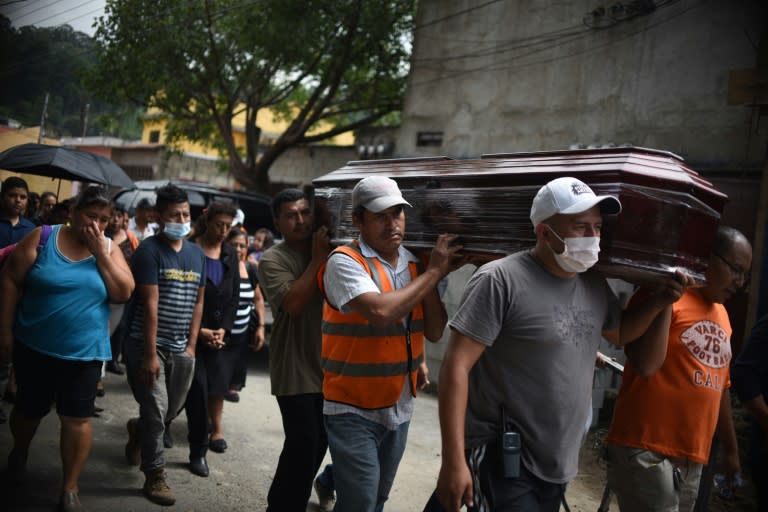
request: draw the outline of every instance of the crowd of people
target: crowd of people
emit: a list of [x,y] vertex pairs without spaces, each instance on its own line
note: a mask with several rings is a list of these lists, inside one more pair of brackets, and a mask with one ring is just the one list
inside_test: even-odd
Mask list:
[[[165,468],[164,449],[173,445],[169,426],[184,409],[188,426],[189,470],[201,478],[209,475],[207,451],[225,452],[224,400],[237,401],[246,378],[245,353],[265,345],[264,304],[267,300],[274,315],[269,342],[270,384],[282,417],[284,443],[267,496],[267,512],[304,512],[314,487],[322,508],[339,512],[378,512],[384,509],[405,449],[417,392],[429,383],[424,341],[437,342],[448,325],[451,335],[440,373],[439,406],[442,460],[434,494],[425,498],[424,511],[559,511],[578,466],[579,451],[591,405],[592,376],[599,342],[603,338],[626,350],[626,369],[608,438],[608,483],[623,511],[692,511],[715,433],[722,448],[722,470],[732,483],[741,469],[731,407],[731,326],[723,304],[747,284],[753,249],[743,234],[724,225],[717,229],[703,286],[681,270],[638,288],[623,308],[605,278],[590,268],[597,262],[604,216],[620,214],[623,205],[613,196],[598,196],[577,178],[557,178],[541,188],[531,204],[530,217],[536,240],[535,247],[480,266],[466,286],[457,313],[449,320],[438,289],[447,274],[472,260],[454,234],[438,235],[432,250],[417,254],[404,247],[408,203],[393,179],[372,175],[359,181],[352,191],[352,221],[360,234],[354,242],[334,248],[326,226],[316,226],[310,197],[296,189],[282,190],[272,200],[274,223],[283,240],[272,247],[272,232],[258,231],[251,246],[235,205],[213,202],[193,225],[187,193],[171,184],[157,189],[156,202],[140,202],[132,219],[93,186],[71,201],[58,223],[56,198],[42,193],[37,210],[28,210],[29,189],[19,177],[3,181],[0,247],[16,245],[6,258],[0,278],[0,363],[13,363],[17,391],[9,425],[15,442],[7,463],[13,477],[24,479],[27,455],[37,424],[54,403],[61,419],[62,511],[80,511],[78,482],[93,440],[90,419],[103,369],[126,375],[139,411],[127,424],[125,456],[145,474],[144,495],[155,504],[172,505],[176,502]],[[765,500],[768,369],[767,319],[760,320],[732,372],[734,388],[755,419],[753,473],[763,508]],[[333,463],[320,472],[327,451]]]

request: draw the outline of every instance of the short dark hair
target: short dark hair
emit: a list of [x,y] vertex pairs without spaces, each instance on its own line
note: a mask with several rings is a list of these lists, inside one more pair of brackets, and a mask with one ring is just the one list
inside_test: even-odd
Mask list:
[[23,179],[19,177],[15,176],[11,176],[4,180],[0,189],[0,194],[4,194],[11,189],[16,188],[20,188],[25,189],[28,193],[29,189],[27,182]]
[[234,218],[237,213],[237,207],[233,203],[226,201],[215,201],[210,203],[205,212],[206,217],[206,221],[213,218],[218,215],[224,215],[229,216]]
[[125,207],[119,204],[115,203],[113,206],[113,214],[119,213],[124,215],[127,211]]
[[41,201],[42,201],[48,197],[52,197],[57,200],[58,200],[57,195],[54,193],[50,191],[46,191],[42,193],[40,197]]
[[235,238],[239,236],[241,236],[245,237],[247,242],[247,234],[243,232],[240,228],[236,227],[233,227],[229,232],[226,238],[227,241],[230,241]]
[[137,209],[143,209],[150,210],[154,208],[154,206],[149,198],[145,197],[138,201],[138,202],[135,207]]
[[52,208],[49,215],[52,216],[62,211],[68,211],[72,203],[70,199],[69,199],[62,202],[56,203]]
[[157,199],[156,200],[155,209],[159,212],[163,212],[171,205],[188,202],[188,195],[184,190],[172,184],[169,184],[157,189],[156,192]]
[[281,191],[274,196],[271,203],[272,212],[275,219],[279,216],[282,204],[289,202],[294,202],[303,199],[308,199],[307,195],[301,190],[293,188],[288,188]]
[[748,243],[750,243],[745,236],[738,230],[730,226],[720,225],[715,234],[712,247],[712,252],[721,256],[729,254],[738,241],[743,240]]
[[82,191],[77,197],[74,202],[74,210],[78,211],[92,206],[105,207],[112,207],[112,202],[105,190],[98,186],[89,186]]

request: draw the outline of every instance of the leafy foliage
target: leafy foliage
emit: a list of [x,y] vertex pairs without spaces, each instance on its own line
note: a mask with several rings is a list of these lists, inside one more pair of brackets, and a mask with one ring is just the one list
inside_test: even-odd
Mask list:
[[82,135],[81,115],[84,111],[86,103],[90,105],[87,135],[110,135],[127,138],[139,138],[141,132],[140,111],[134,106],[116,106],[108,102],[97,100],[85,89],[81,79],[81,73],[95,62],[95,43],[88,35],[75,31],[67,25],[52,28],[24,27],[17,30],[12,27],[8,18],[0,15],[0,116],[16,119],[29,126],[39,125],[46,92],[50,93],[46,128],[58,134],[77,136]]
[[[103,95],[136,101],[162,110],[169,116],[168,135],[171,140],[180,138],[217,145],[226,156],[236,180],[252,188],[267,189],[269,167],[285,150],[294,145],[320,141],[372,123],[400,109],[404,88],[414,9],[414,0],[365,1],[349,0],[108,0],[105,15],[99,20],[96,36],[100,60],[89,76],[89,83]],[[268,107],[289,124],[287,129],[271,144],[260,146],[260,131],[255,122],[258,111]],[[243,155],[234,144],[233,118],[244,115],[246,144]],[[311,132],[322,122],[331,124],[320,133]]]

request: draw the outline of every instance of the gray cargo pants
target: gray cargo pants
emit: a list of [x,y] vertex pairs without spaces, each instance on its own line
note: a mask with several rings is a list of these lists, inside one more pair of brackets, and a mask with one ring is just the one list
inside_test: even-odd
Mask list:
[[165,466],[163,438],[165,424],[175,418],[183,407],[194,373],[195,359],[184,352],[172,352],[161,349],[157,350],[160,366],[160,375],[151,388],[146,386],[140,379],[143,354],[143,343],[137,339],[128,338],[125,348],[128,381],[135,399],[139,405],[139,417],[138,430],[141,442],[141,470],[146,473]]

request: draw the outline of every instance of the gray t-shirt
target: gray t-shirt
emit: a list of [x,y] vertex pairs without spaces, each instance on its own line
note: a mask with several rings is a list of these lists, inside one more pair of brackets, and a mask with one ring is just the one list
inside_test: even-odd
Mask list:
[[290,316],[281,306],[283,299],[293,283],[302,275],[309,264],[311,256],[309,247],[304,255],[290,248],[283,242],[267,250],[259,261],[258,270],[259,282],[270,304],[273,315],[273,321],[269,344],[269,356],[271,391],[273,395],[280,396],[322,392],[321,345],[322,297],[317,290],[300,315]]
[[480,268],[467,285],[458,310],[449,327],[488,347],[470,372],[465,436],[468,449],[498,440],[500,426],[500,404],[504,405],[508,420],[514,424],[522,438],[522,461],[528,470],[546,482],[565,483],[577,474],[579,449],[590,402],[594,363],[602,331],[614,328],[618,324],[620,313],[619,303],[603,277],[592,270],[569,279],[552,275],[535,260],[529,250],[492,262]]

